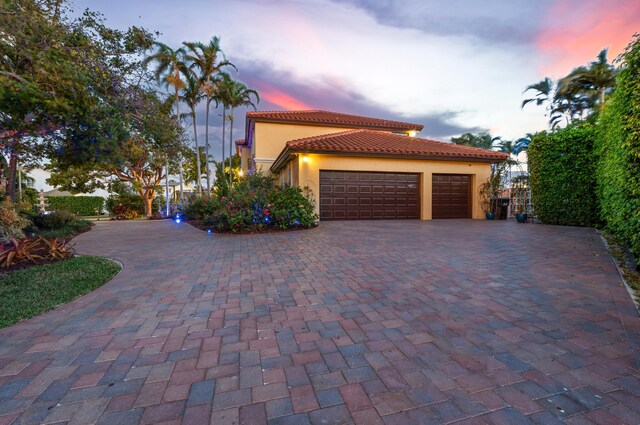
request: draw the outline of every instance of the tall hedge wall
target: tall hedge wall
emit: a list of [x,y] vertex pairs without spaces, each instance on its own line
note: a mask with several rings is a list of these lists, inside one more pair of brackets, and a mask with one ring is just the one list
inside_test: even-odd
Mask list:
[[104,202],[104,198],[97,196],[52,196],[47,197],[48,209],[53,211],[60,210],[64,210],[83,216],[91,216],[96,215],[96,208],[100,211],[102,211]]
[[595,128],[589,123],[548,132],[544,131],[533,135],[527,154],[529,166],[532,200],[536,215],[543,223],[566,225],[589,226],[598,221],[598,210],[596,194],[594,139],[596,134]]
[[596,149],[599,159],[597,170],[598,188],[597,192],[601,208],[601,216],[607,228],[629,246],[636,258],[640,258],[640,71],[640,36],[636,36],[623,55],[623,66],[617,78],[617,86],[612,98],[607,104],[600,121]]

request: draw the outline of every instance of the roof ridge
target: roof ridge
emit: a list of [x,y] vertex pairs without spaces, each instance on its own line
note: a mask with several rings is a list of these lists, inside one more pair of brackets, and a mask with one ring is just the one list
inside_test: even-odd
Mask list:
[[357,115],[349,113],[330,111],[318,109],[308,109],[310,110],[268,111],[251,111],[246,113],[247,118],[257,120],[262,119],[276,121],[286,121],[306,123],[316,123],[324,125],[330,124],[335,126],[339,126],[373,128],[383,128],[405,130],[421,130],[425,127],[420,124],[405,122],[392,119],[371,117],[363,115]]

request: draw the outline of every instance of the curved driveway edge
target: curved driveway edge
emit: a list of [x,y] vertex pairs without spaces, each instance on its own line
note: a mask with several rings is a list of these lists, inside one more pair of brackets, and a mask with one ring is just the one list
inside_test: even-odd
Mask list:
[[640,374],[637,361],[640,319],[609,255],[594,229],[465,220],[327,223],[313,230],[255,235],[208,235],[187,225],[164,221],[105,222],[75,239],[78,253],[119,259],[125,268],[111,281],[95,291],[43,315],[0,331],[0,423],[135,424],[139,423],[230,424],[305,424],[536,423],[640,423]]

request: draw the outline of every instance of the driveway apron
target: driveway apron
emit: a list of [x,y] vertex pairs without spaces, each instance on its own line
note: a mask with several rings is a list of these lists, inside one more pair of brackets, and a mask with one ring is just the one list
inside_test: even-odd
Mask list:
[[187,225],[164,221],[103,222],[75,239],[78,253],[118,259],[125,267],[114,279],[97,290],[45,314],[0,331],[0,424],[66,423],[71,424],[405,424],[448,423],[469,424],[640,423],[640,319],[611,258],[594,229],[468,220],[327,222],[312,230],[248,235],[206,234]]

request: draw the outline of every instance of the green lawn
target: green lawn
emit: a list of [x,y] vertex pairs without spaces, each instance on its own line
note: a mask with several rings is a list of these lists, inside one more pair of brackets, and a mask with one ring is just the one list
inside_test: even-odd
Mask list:
[[51,264],[35,266],[28,268],[0,274],[0,328],[43,313],[59,305],[70,301],[97,288],[108,281],[120,270],[120,266],[114,262],[103,258],[86,256],[82,256]]

